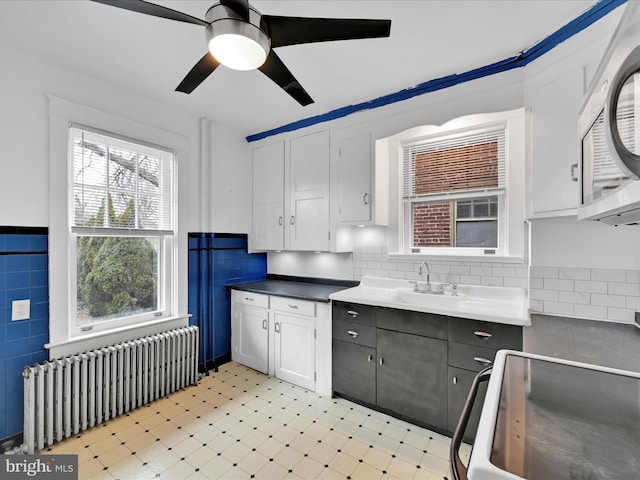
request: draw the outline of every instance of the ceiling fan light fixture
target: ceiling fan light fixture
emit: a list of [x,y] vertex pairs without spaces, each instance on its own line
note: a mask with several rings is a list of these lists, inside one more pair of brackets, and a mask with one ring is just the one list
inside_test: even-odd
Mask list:
[[222,64],[232,69],[245,71],[255,69],[259,67],[265,62],[268,51],[258,42],[246,36],[239,34],[226,33],[214,36],[209,42],[209,50],[214,57]]
[[237,70],[250,70],[258,68],[265,62],[270,49],[270,40],[264,31],[260,29],[260,13],[250,7],[248,21],[238,17],[237,13],[223,5],[217,4],[207,12],[206,20],[210,22],[205,30],[209,51],[217,61],[230,68]]

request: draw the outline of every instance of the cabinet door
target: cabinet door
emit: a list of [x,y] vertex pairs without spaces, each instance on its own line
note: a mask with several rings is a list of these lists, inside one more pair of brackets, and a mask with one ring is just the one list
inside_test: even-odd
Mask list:
[[569,213],[578,206],[579,194],[579,183],[571,178],[572,165],[578,165],[578,150],[577,146],[578,130],[577,114],[584,91],[583,86],[583,72],[580,68],[541,88],[531,95],[531,110],[532,196],[531,200],[533,216],[551,216],[555,214]]
[[375,406],[376,400],[376,352],[374,348],[334,339],[332,356],[333,368],[333,390],[338,393]]
[[315,391],[315,319],[279,314],[274,314],[275,352],[275,376],[288,382]]
[[240,304],[234,304],[234,324],[232,328],[232,358],[239,363],[266,374],[268,371],[268,310],[264,308],[258,308]]
[[364,134],[341,140],[338,147],[339,162],[338,166],[339,212],[339,221],[344,222],[367,222],[371,220],[371,167],[372,163],[371,154],[371,139],[369,134]]
[[289,231],[289,244],[287,248],[292,250],[329,251],[329,175],[330,153],[329,132],[320,132],[291,140],[290,177],[290,214],[287,220]]
[[378,358],[377,375],[377,402],[380,407],[388,409],[427,425],[431,425],[443,429],[447,427],[447,341],[443,340],[387,330],[377,329],[377,354]]
[[252,248],[260,250],[279,250],[284,248],[284,142],[278,143],[257,148],[253,150],[253,211]]
[[[454,432],[463,409],[466,400],[477,372],[473,371],[465,370],[453,367],[448,367],[448,431]],[[463,438],[466,441],[472,443],[475,437],[486,392],[487,386],[487,381],[480,384],[478,392]]]

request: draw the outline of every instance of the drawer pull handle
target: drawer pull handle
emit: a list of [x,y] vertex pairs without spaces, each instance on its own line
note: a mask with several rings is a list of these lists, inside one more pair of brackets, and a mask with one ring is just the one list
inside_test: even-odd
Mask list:
[[262,326],[263,329],[266,330],[267,330],[268,326],[267,328],[267,320],[265,319],[263,319]]
[[475,361],[484,365],[491,365],[493,361],[483,357],[474,357],[474,359]]
[[360,334],[356,331],[351,330],[347,331],[347,334],[354,338],[357,338],[359,335]]
[[245,297],[246,302],[247,301],[249,301],[253,302],[254,300],[254,298],[250,297]]
[[276,322],[274,327],[275,333],[280,333],[280,323],[278,322]]
[[348,314],[354,318],[355,318],[359,315],[357,311],[349,310],[348,309],[347,314]]
[[370,362],[374,359],[373,358],[371,354],[369,355],[368,356],[368,362]]
[[379,365],[382,366],[383,364],[383,360],[382,356],[379,360]]
[[457,376],[453,376],[452,381],[452,382],[455,386],[457,383]]
[[289,308],[292,309],[297,310],[299,307],[296,305],[294,305],[288,304]]
[[493,336],[490,333],[482,331],[474,331],[474,335],[475,335],[478,337],[484,339],[482,340],[487,340],[491,338]]

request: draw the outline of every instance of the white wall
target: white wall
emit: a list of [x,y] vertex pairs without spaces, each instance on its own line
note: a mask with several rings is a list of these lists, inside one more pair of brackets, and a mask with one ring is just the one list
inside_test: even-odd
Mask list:
[[[49,205],[49,133],[48,96],[53,96],[121,119],[167,132],[185,139],[185,153],[179,157],[177,170],[178,188],[177,236],[178,244],[178,300],[176,313],[184,316],[187,312],[187,232],[212,231],[247,232],[250,224],[250,178],[246,142],[242,136],[225,126],[218,124],[213,132],[211,149],[201,149],[200,120],[192,115],[163,105],[141,94],[125,90],[115,85],[68,70],[4,46],[0,46],[0,63],[2,70],[0,77],[0,190],[0,226],[52,226],[53,218],[66,218],[65,206]],[[61,262],[52,251],[49,263],[53,266]],[[203,173],[207,173],[206,181],[202,181]],[[49,291],[55,296],[55,287]]]

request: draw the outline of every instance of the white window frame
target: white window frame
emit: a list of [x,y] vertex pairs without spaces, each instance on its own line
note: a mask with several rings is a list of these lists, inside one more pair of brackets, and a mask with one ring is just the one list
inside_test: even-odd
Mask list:
[[[187,158],[189,141],[185,137],[53,96],[48,96],[49,106],[49,140],[50,146],[49,201],[49,271],[50,343],[46,345],[52,358],[155,333],[188,324],[187,315],[178,312],[178,273],[179,269],[178,254],[178,165],[180,158]],[[73,172],[69,157],[69,128],[71,124],[86,125],[97,131],[110,132],[116,137],[129,138],[142,144],[158,145],[174,153],[174,200],[175,204],[174,235],[172,241],[162,240],[167,260],[161,265],[168,280],[164,288],[164,305],[160,315],[141,315],[137,318],[125,317],[129,321],[109,321],[88,331],[83,331],[75,326],[76,266],[76,236],[71,227],[73,208],[72,198]]]
[[[526,256],[525,203],[525,127],[524,108],[511,111],[473,115],[458,118],[450,121],[441,126],[429,125],[412,128],[382,140],[378,147],[387,157],[381,164],[388,164],[389,182],[389,256],[417,257],[424,256],[441,258],[464,259],[483,261],[520,261]],[[411,251],[411,219],[410,202],[403,200],[403,154],[405,145],[482,130],[494,130],[501,127],[505,129],[505,183],[503,189],[483,189],[476,192],[455,192],[432,196],[433,201],[443,201],[457,199],[498,195],[499,201],[498,249],[490,249],[470,247],[424,247]],[[424,197],[415,201],[424,201]],[[488,254],[486,250],[495,252]]]

